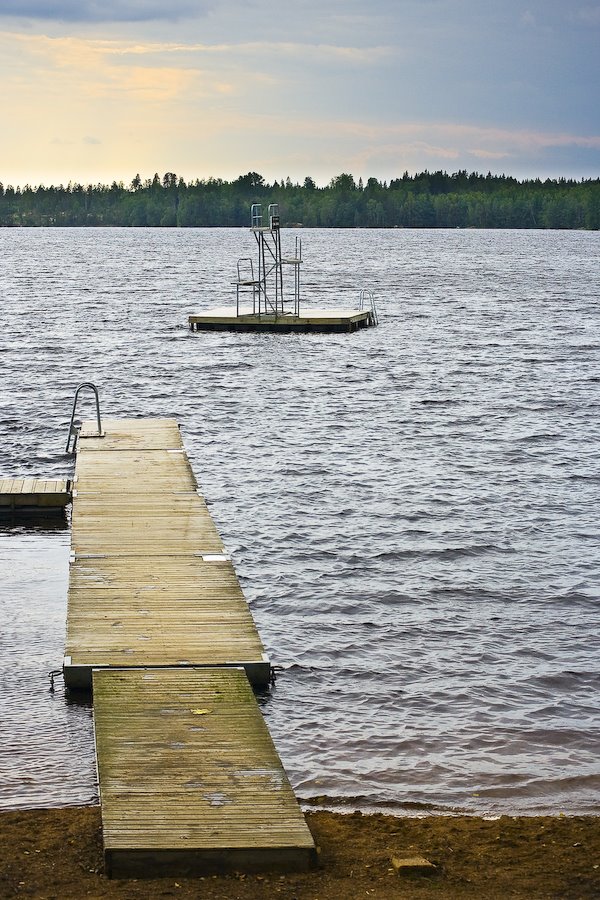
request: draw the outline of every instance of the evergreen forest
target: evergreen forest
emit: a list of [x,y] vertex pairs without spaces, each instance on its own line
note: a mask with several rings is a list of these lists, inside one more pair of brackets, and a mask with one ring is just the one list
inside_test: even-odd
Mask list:
[[261,203],[265,214],[268,204],[278,203],[281,225],[313,227],[349,227],[595,229],[600,228],[600,179],[581,180],[553,179],[520,180],[504,175],[426,171],[412,176],[405,172],[403,176],[385,183],[371,177],[364,183],[349,174],[339,174],[325,187],[320,187],[308,176],[301,185],[286,178],[269,185],[261,175],[253,171],[232,181],[212,178],[187,182],[171,171],[143,181],[137,174],[129,184],[111,184],[22,187],[0,184],[0,226],[78,226],[225,227],[250,225],[250,204]]

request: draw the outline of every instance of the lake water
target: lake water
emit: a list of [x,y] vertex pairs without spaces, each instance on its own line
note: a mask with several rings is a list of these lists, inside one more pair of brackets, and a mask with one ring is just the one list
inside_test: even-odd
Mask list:
[[[174,416],[179,420],[191,462],[236,567],[268,653],[281,670],[275,688],[260,702],[293,785],[302,799],[342,808],[424,811],[600,813],[598,752],[600,575],[600,234],[579,232],[356,230],[302,230],[306,304],[356,306],[361,286],[375,290],[382,325],[349,335],[259,335],[188,332],[187,314],[232,301],[236,258],[254,254],[249,230],[3,229],[0,233],[0,474],[67,476],[73,463],[63,454],[74,388],[81,380],[97,382],[106,416]],[[65,528],[0,526],[0,808],[78,804],[96,800],[91,709],[65,699],[61,680],[50,694],[46,673],[62,664],[69,540]],[[283,231],[284,251],[296,235]]]

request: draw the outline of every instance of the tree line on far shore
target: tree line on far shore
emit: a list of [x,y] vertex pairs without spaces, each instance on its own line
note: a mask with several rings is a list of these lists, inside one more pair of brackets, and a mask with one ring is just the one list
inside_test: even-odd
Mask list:
[[278,203],[281,224],[311,227],[358,227],[584,229],[597,230],[600,226],[600,180],[536,179],[520,181],[510,176],[461,172],[450,174],[444,171],[418,173],[382,182],[374,178],[356,182],[352,174],[340,174],[322,189],[308,176],[301,185],[287,178],[268,184],[262,175],[252,171],[230,182],[217,178],[187,181],[170,172],[143,181],[137,174],[128,186],[122,183],[83,185],[75,183],[57,186],[17,187],[0,183],[0,226],[52,226],[237,227],[250,225],[250,204],[261,203],[265,214],[269,204]]

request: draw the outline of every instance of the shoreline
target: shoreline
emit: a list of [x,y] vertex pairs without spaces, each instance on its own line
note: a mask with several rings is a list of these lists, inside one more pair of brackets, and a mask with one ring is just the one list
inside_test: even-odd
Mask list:
[[[596,898],[600,896],[600,816],[510,816],[488,817],[449,815],[392,816],[381,813],[310,811],[305,815],[319,849],[320,867],[308,873],[207,875],[199,878],[167,878],[143,880],[108,880],[103,873],[100,809],[99,805],[48,809],[0,811],[0,897],[23,897],[68,900],[80,900],[84,897],[140,900],[155,897],[205,898],[209,900],[265,900],[276,897],[288,900],[353,900],[358,897],[387,898],[544,898]],[[422,856],[435,866],[431,874],[398,874],[391,858]]]

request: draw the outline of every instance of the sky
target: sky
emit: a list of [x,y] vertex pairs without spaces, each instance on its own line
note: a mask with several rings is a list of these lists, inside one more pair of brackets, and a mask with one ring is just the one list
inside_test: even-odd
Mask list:
[[253,170],[270,182],[287,178],[302,183],[308,175],[321,187],[341,173],[383,181],[426,170],[493,172],[520,178],[600,178],[600,2],[589,0],[251,0],[0,0],[0,63],[3,113],[0,134],[0,180],[4,185],[130,182],[138,172],[143,179],[171,171],[187,180],[213,178],[232,180]]

